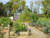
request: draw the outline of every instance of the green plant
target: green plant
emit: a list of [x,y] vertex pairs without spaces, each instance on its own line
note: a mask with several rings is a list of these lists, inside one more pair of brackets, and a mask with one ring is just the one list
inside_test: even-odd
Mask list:
[[50,34],[50,23],[45,26],[49,29],[46,30],[48,30],[48,34]]
[[47,24],[46,27],[50,28],[50,24]]
[[42,31],[46,33],[50,34],[50,22],[48,21],[46,20],[48,19],[39,19],[37,22],[42,25],[40,26],[44,28],[43,29]]
[[49,4],[50,0],[45,0],[41,1],[41,2],[43,6],[42,10],[43,10],[44,13],[47,18],[50,18],[50,10],[49,12],[50,8],[49,10],[50,6],[50,2]]
[[[14,3],[15,2],[16,5],[13,4],[12,6],[13,9],[12,9],[12,13],[17,13],[17,12],[20,12],[21,13],[24,9],[26,2],[22,0],[13,0],[13,1],[11,0],[11,2],[13,2]],[[16,1],[16,2],[15,1]],[[16,3],[17,3],[17,4]],[[17,10],[17,11],[16,11]]]
[[41,30],[45,33],[50,34],[50,19],[44,18],[39,18],[37,21],[33,22],[33,26],[34,24],[37,28],[39,26],[37,26],[39,23],[41,28],[42,26],[43,30]]
[[38,19],[38,15],[37,14],[33,14],[33,13],[29,16],[34,20],[32,21],[37,21]]
[[24,11],[20,16],[20,21],[23,22],[32,22],[37,20],[38,19],[38,15],[37,14],[33,14],[33,13],[29,11],[27,7],[26,8],[25,6]]
[[48,34],[50,34],[50,28],[48,31]]
[[45,26],[42,31],[46,33],[47,33],[47,28]]
[[26,6],[24,9],[24,11],[20,16],[20,21],[23,22],[31,21],[32,17],[31,19],[30,14],[31,13]]
[[46,27],[43,28],[43,32],[50,34],[50,25],[48,24],[47,23]]
[[39,18],[37,22],[42,25],[40,26],[42,27],[46,27],[47,24],[50,24],[50,20],[44,19],[45,18],[40,18],[40,20]]
[[11,26],[12,22],[11,19],[4,17],[3,16],[0,20],[0,24],[3,24],[3,26],[7,26],[9,23]]
[[12,26],[14,27],[14,31],[17,32],[23,31],[27,31],[27,26],[26,26],[21,23],[16,23]]

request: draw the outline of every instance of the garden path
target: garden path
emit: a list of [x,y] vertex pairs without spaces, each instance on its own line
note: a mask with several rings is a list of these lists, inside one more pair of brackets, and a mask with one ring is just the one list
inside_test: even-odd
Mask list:
[[[35,28],[35,27],[28,26],[28,27],[31,31],[31,35],[29,36],[19,36],[15,38],[50,38],[49,36]],[[8,33],[7,33],[3,36],[5,36],[5,38],[8,38]],[[11,33],[13,33],[12,31]]]
[[28,26],[28,29],[30,29],[32,34],[33,35],[27,36],[20,36],[16,38],[50,38],[49,36],[35,28],[35,27]]
[[34,27],[28,26],[28,27],[31,31],[32,35],[28,37],[31,38],[35,38],[33,37],[38,38],[50,38],[49,36],[40,31]]

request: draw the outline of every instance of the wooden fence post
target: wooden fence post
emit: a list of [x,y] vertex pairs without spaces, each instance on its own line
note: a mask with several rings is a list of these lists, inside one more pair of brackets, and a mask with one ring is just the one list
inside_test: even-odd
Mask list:
[[10,38],[10,25],[8,25],[8,38]]

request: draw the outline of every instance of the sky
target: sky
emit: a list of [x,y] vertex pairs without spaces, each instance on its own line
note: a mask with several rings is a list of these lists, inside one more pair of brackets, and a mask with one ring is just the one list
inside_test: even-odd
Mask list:
[[3,2],[4,4],[9,1],[11,0],[0,0],[0,2]]
[[[4,4],[10,1],[11,0],[0,0],[0,2],[3,2]],[[31,0],[24,0],[26,1],[26,5],[30,5],[29,4]]]
[[[32,1],[32,0],[24,0],[26,1],[26,5],[29,6],[30,6],[30,1]],[[0,0],[0,2],[3,2],[4,4],[10,1],[11,0]],[[33,2],[35,2],[35,0],[33,0]]]
[[[25,0],[26,1],[26,5],[27,5],[29,9],[30,7],[30,2],[31,0]],[[5,4],[11,0],[0,0],[1,3],[2,1],[4,5]],[[34,2],[36,1],[34,0],[33,1]],[[34,6],[35,8],[35,3]],[[40,9],[39,11],[41,12]],[[40,8],[41,10],[41,7]]]

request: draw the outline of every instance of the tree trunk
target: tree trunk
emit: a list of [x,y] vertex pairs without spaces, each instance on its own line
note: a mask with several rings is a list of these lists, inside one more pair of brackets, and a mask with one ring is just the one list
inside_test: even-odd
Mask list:
[[10,25],[8,25],[8,38],[10,38]]

